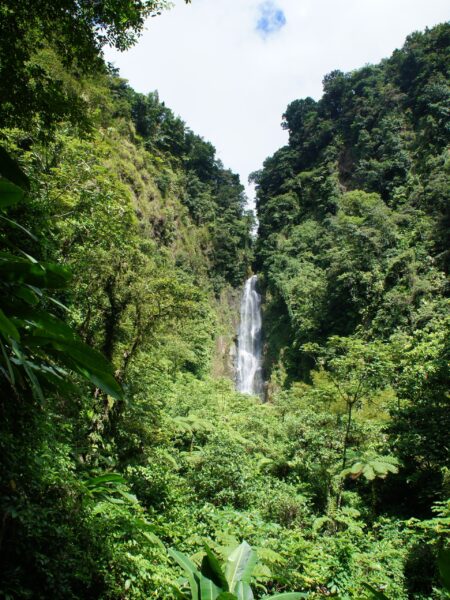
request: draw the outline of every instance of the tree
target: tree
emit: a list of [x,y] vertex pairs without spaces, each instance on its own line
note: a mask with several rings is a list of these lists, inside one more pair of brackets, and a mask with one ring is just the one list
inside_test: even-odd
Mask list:
[[347,453],[349,447],[354,410],[360,408],[366,403],[373,401],[379,391],[386,387],[389,383],[392,370],[389,354],[383,344],[378,342],[369,343],[357,338],[348,338],[334,336],[328,339],[327,345],[322,349],[313,344],[307,344],[303,347],[306,352],[315,354],[318,364],[325,368],[338,395],[345,407],[345,423],[341,458],[343,471],[347,466]]
[[[392,407],[392,420],[388,429],[392,448],[404,465],[403,476],[398,493],[403,498],[409,514],[420,513],[445,494],[446,485],[445,480],[450,464],[450,455],[448,449],[448,433],[450,426],[450,398],[448,390],[450,355],[449,332],[449,318],[436,315],[435,322],[409,336],[398,334],[392,338],[392,350],[397,366],[395,374],[398,403]],[[416,506],[411,501],[412,496],[415,500]]]
[[102,46],[109,44],[122,51],[133,44],[143,29],[146,18],[155,15],[168,6],[167,0],[103,0],[96,2],[88,0],[56,0],[51,2],[40,0],[31,3],[21,0],[5,0],[0,8],[0,126],[22,123],[31,124],[35,115],[40,115],[46,127],[66,116],[79,123],[87,124],[82,110],[87,108],[68,83],[71,74],[77,80],[81,74],[105,73],[105,68],[101,55]]

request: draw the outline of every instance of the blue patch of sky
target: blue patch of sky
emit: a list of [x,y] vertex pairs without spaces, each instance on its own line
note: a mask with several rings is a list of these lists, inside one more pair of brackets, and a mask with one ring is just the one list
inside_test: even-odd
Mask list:
[[286,23],[286,18],[284,12],[271,0],[269,0],[259,5],[259,17],[257,22],[256,29],[263,37],[273,34],[280,30]]

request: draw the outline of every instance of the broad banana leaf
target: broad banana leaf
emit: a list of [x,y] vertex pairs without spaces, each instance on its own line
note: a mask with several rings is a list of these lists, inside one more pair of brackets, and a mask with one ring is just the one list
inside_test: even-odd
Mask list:
[[201,569],[201,574],[210,579],[223,591],[229,591],[229,588],[227,580],[221,566],[219,562],[208,545],[205,542],[204,547],[206,554],[203,559]]
[[251,588],[249,583],[243,581],[239,581],[236,586],[234,591],[237,596],[238,600],[254,600],[254,596]]
[[251,575],[257,560],[257,555],[247,542],[243,541],[230,555],[227,560],[225,574],[231,592],[235,591],[236,586],[239,581],[250,583]]
[[199,583],[200,581],[201,575],[195,565],[187,556],[180,552],[176,550],[171,548],[168,552],[173,559],[182,567],[186,574],[189,584],[191,590],[192,600],[201,600]]
[[211,580],[201,575],[200,578],[200,590],[201,600],[216,600],[223,590],[222,590]]

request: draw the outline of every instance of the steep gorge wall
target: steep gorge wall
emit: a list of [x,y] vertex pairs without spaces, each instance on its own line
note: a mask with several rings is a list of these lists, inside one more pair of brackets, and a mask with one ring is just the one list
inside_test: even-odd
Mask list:
[[236,366],[237,334],[239,323],[239,317],[240,299],[242,291],[240,288],[225,287],[221,292],[219,297],[215,302],[215,308],[217,316],[217,325],[215,341],[215,347],[212,362],[212,376],[216,378],[221,377],[231,378],[235,382],[236,372]]

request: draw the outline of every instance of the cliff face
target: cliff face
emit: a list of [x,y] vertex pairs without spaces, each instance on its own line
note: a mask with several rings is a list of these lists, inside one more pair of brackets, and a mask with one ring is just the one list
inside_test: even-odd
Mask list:
[[234,289],[227,286],[221,293],[216,303],[217,325],[217,334],[215,340],[215,348],[212,363],[212,377],[226,377],[234,381],[236,377],[237,334],[239,325],[239,316],[241,289]]

